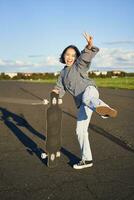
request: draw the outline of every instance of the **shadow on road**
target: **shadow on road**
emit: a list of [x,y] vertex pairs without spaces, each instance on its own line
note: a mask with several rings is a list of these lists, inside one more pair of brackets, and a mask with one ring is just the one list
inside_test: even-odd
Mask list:
[[99,134],[107,138],[113,142],[120,146],[126,150],[133,152],[134,152],[134,149],[132,144],[128,142],[124,137],[124,139],[120,137],[120,138],[114,136],[103,129],[93,124],[90,124],[89,128]]
[[[17,126],[24,127],[28,130],[34,135],[35,135],[41,139],[45,141],[46,139],[47,138],[33,128],[24,117],[22,114],[20,116],[12,112],[11,112],[4,108],[0,107],[0,120],[4,122],[5,124],[12,132],[18,139],[26,148],[27,152],[31,155],[35,154],[43,163],[47,165],[46,159],[41,160],[41,155],[44,151],[43,149],[39,148],[37,144],[30,138],[21,130]],[[68,157],[69,161],[70,160],[68,164],[71,166],[77,161],[78,163],[79,158],[77,157],[73,154],[63,147],[61,147],[61,151],[64,155]]]
[[28,94],[30,94],[30,96],[32,96],[40,100],[44,100],[44,99],[30,91],[24,88],[20,87],[19,89]]
[[[94,132],[99,134],[105,137],[115,143],[120,146],[126,150],[131,151],[129,152],[134,152],[134,148],[132,144],[128,142],[125,138],[117,137],[114,136],[110,133],[106,131],[102,128],[94,124],[90,124],[89,127],[90,129],[94,131]],[[63,113],[75,119],[77,119],[75,115],[72,114],[67,112],[68,111],[63,110]]]
[[[9,111],[5,108],[0,107],[0,120],[4,122],[5,124],[12,132],[18,139],[26,148],[27,152],[31,155],[35,154],[40,160],[40,161],[46,165],[47,165],[47,163],[46,159],[42,160],[41,157],[41,153],[45,152],[44,151],[43,149],[39,148],[37,144],[21,130],[17,127],[25,127],[28,131],[34,135],[35,135],[44,141],[45,141],[46,137],[34,129],[28,122],[24,117],[25,116],[21,115],[20,116],[14,113]],[[125,140],[123,140],[120,138],[118,138],[109,133],[100,127],[99,127],[94,124],[90,124],[89,128],[95,132],[103,136],[120,146],[126,150],[133,152],[134,152],[134,149],[132,145]],[[68,164],[71,166],[75,163],[78,162],[79,158],[73,154],[63,147],[61,147],[61,151],[69,160]],[[77,117],[65,111],[63,111],[63,113],[68,115],[75,119]]]
[[43,151],[42,149],[38,147],[36,143],[23,132],[17,127],[19,126],[27,128],[32,134],[33,134],[44,140],[45,140],[45,136],[44,136],[38,132],[25,120],[23,116],[20,116],[13,113],[4,108],[0,108],[0,114],[1,112],[0,120],[2,120],[5,124],[12,132],[18,139],[26,148],[27,152],[31,154],[32,155],[34,154],[43,162],[40,156]]

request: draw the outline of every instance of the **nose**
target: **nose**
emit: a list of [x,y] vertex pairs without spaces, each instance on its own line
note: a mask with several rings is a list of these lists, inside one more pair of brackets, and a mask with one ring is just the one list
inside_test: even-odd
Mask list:
[[67,58],[70,60],[73,58],[70,56]]

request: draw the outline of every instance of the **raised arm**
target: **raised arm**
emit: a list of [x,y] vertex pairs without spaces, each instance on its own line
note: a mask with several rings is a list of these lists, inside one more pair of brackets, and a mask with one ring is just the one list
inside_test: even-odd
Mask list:
[[83,35],[85,38],[87,42],[87,46],[89,50],[90,49],[93,47],[93,37],[89,35],[89,34],[85,32],[84,34],[83,32]]
[[75,65],[80,68],[89,68],[89,66],[91,62],[91,61],[95,55],[96,55],[99,50],[100,49],[94,46],[93,45],[93,37],[88,34],[89,33],[85,33],[83,34],[87,42],[87,44],[84,50],[80,52],[82,53],[81,54],[77,60],[76,59]]

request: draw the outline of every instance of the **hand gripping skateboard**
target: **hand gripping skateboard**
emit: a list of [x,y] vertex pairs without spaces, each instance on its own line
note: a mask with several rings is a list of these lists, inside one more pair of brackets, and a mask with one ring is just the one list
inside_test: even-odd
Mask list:
[[47,163],[48,167],[52,168],[57,166],[59,157],[60,157],[61,139],[61,129],[62,115],[62,111],[60,107],[59,106],[60,102],[59,95],[54,92],[51,92],[50,97],[50,105],[47,111],[46,127],[47,131],[46,145],[46,149],[47,155],[46,153],[42,153],[41,158],[42,156],[42,160],[43,159],[47,157]]

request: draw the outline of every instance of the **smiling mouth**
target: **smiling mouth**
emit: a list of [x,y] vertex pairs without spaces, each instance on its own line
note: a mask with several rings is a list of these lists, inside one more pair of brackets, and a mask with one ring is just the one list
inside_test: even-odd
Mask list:
[[71,61],[67,61],[68,64],[71,64],[73,62]]

